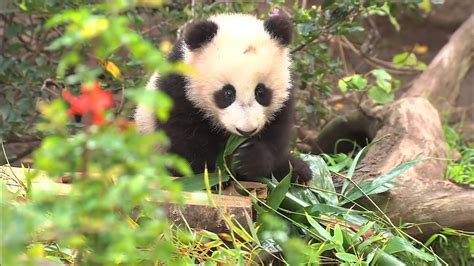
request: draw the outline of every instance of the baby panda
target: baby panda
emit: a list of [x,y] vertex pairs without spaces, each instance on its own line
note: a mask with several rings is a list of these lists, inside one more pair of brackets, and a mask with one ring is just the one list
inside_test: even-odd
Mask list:
[[313,176],[307,164],[299,158],[290,155],[290,146],[291,132],[294,125],[294,90],[291,83],[290,67],[291,61],[288,47],[291,41],[293,28],[290,19],[282,16],[274,16],[262,21],[250,15],[238,14],[222,14],[210,17],[208,20],[190,23],[185,27],[182,38],[178,40],[169,56],[170,61],[183,61],[193,67],[194,75],[170,74],[160,77],[156,72],[150,79],[146,89],[159,89],[167,93],[172,99],[174,103],[169,119],[165,122],[158,122],[153,114],[145,108],[139,106],[134,117],[138,128],[142,132],[150,132],[159,128],[165,131],[171,142],[168,152],[179,155],[188,161],[195,173],[202,173],[207,165],[209,171],[214,171],[218,155],[223,149],[229,136],[233,134],[248,137],[248,141],[240,147],[234,157],[237,175],[240,180],[251,180],[256,177],[269,177],[273,175],[280,180],[290,172],[290,163],[293,170],[292,182],[307,183]]

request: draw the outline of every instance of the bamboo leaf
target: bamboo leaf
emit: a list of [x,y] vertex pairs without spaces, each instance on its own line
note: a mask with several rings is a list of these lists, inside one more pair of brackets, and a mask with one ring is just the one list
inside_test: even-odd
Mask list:
[[267,199],[266,204],[275,210],[279,208],[280,205],[283,201],[289,189],[291,181],[291,170],[290,173],[285,176],[276,187],[272,190]]
[[[299,210],[310,206],[312,205],[290,192],[287,192],[283,201],[281,204],[281,207],[290,210]],[[275,189],[278,184],[275,182],[267,178],[259,178],[257,181],[267,185],[270,189]]]
[[395,237],[390,238],[384,250],[387,254],[392,254],[405,251],[410,253],[417,257],[417,258],[421,259],[425,261],[434,261],[435,258],[432,255],[425,252],[414,247],[412,243],[407,240],[403,238],[398,236],[393,236]]
[[331,174],[326,163],[320,156],[307,154],[301,154],[300,157],[306,162],[307,162],[313,174],[313,180],[311,186],[313,186],[329,192],[318,190],[314,191],[327,203],[333,205],[338,205],[338,198],[335,192],[334,184],[332,178]]
[[358,257],[352,254],[348,253],[345,253],[339,252],[335,254],[337,258],[338,258],[346,262],[354,263],[358,261]]
[[[427,159],[428,158],[417,159],[409,161],[399,166],[385,174],[369,182],[363,184],[367,184],[362,187],[358,186],[353,187],[352,189],[347,192],[346,199],[340,204],[345,204],[352,201],[356,200],[365,195],[375,194],[373,192],[377,189],[384,185],[387,185],[388,182],[395,178],[399,176],[404,172],[412,167],[416,164],[422,161]],[[380,191],[386,191],[385,189]]]
[[343,240],[343,235],[340,227],[339,224],[336,224],[334,227],[334,234],[333,238],[335,242],[335,244],[340,245],[342,245],[344,241]]
[[[370,144],[366,146],[359,151],[353,161],[348,171],[347,175],[348,179],[352,179],[356,167],[363,156],[366,152],[366,150],[371,146]],[[342,187],[341,194],[344,194],[345,191],[350,182],[348,180],[344,180],[343,186]]]
[[383,251],[379,250],[380,251],[376,252],[376,255],[374,259],[371,264],[372,265],[382,265],[399,266],[403,266],[407,265],[394,256]]
[[353,241],[357,241],[359,237],[360,237],[365,234],[368,230],[374,226],[375,222],[371,221],[362,227],[352,238]]
[[315,229],[316,229],[317,233],[324,239],[332,242],[333,240],[333,239],[329,232],[324,228],[313,218],[307,213],[305,213],[306,218],[310,225]]

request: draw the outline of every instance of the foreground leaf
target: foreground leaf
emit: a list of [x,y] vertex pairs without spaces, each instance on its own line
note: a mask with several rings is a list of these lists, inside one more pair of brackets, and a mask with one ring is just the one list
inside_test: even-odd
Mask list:
[[329,232],[325,229],[313,218],[307,213],[305,213],[307,220],[311,226],[315,229],[322,238],[329,241],[333,241],[333,239]]
[[339,252],[335,254],[337,258],[338,258],[344,261],[345,262],[349,262],[354,263],[358,261],[358,257],[352,254],[348,253],[345,253]]
[[291,171],[287,176],[283,178],[277,186],[273,189],[272,190],[267,199],[266,204],[272,208],[272,209],[277,210],[284,199],[289,189],[291,182]]
[[432,255],[425,252],[414,247],[412,243],[405,239],[397,236],[393,236],[395,237],[390,238],[384,250],[387,253],[392,254],[405,251],[410,253],[417,257],[417,258],[421,259],[425,261],[432,261],[436,259],[432,256]]
[[373,262],[373,265],[382,265],[399,266],[403,266],[407,265],[394,256],[383,251],[379,250],[376,254],[376,256]]
[[[302,199],[290,192],[287,192],[280,206],[285,209],[294,211],[302,209],[311,206],[308,202]],[[267,185],[270,189],[275,189],[278,184],[275,182],[267,178],[259,178],[258,181],[259,182]]]

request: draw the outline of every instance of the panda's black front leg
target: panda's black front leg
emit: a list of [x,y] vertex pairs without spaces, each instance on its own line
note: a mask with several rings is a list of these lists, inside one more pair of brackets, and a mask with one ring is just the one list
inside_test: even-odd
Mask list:
[[264,142],[260,142],[256,140],[249,140],[240,147],[235,157],[236,163],[236,172],[240,179],[250,181],[258,177],[270,177],[273,175],[279,180],[283,179],[290,171],[290,164],[292,168],[292,182],[296,183],[307,184],[312,178],[312,173],[306,162],[299,158],[286,154],[284,150],[273,152],[271,151],[276,149],[275,147]]
[[[313,176],[312,172],[307,163],[300,158],[294,157],[290,155],[289,157],[289,161],[292,167],[292,181],[296,183],[305,184],[309,183]],[[288,173],[290,169],[289,168],[286,172]]]
[[239,148],[234,158],[235,162],[236,172],[239,178],[243,180],[250,181],[258,177],[270,177],[274,167],[275,162],[275,156],[267,145],[263,142],[256,140],[248,140]]

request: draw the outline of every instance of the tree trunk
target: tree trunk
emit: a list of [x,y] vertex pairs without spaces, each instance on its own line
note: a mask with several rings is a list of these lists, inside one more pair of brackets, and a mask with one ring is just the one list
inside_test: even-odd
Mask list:
[[[355,173],[354,180],[359,181],[377,177],[408,161],[421,157],[431,157],[432,159],[423,161],[405,172],[394,180],[402,186],[382,194],[370,196],[376,203],[391,219],[395,224],[410,223],[416,225],[406,230],[411,234],[422,239],[427,237],[444,227],[466,230],[474,230],[474,190],[445,180],[447,149],[438,111],[445,112],[455,106],[455,102],[459,95],[460,85],[472,65],[474,14],[453,34],[449,42],[445,45],[423,73],[415,80],[413,85],[402,97],[390,106],[365,108],[347,116],[343,119],[337,118],[322,130],[322,134],[311,145],[314,152],[327,151],[327,147],[334,147],[334,136],[338,136],[345,132],[363,132],[366,138],[371,140],[375,134],[375,139],[383,138],[380,142],[370,149]],[[368,200],[364,200],[364,205],[370,208],[374,207]],[[345,136],[357,141],[360,136]]]
[[[462,187],[444,179],[446,168],[446,153],[447,149],[438,113],[434,107],[425,99],[420,97],[409,97],[400,99],[387,109],[381,127],[376,135],[376,139],[384,137],[382,141],[370,149],[355,173],[354,180],[371,179],[386,173],[401,164],[419,157],[432,157],[433,159],[423,161],[405,172],[394,180],[402,186],[395,188],[386,193],[371,197],[378,205],[392,220],[395,224],[402,223],[412,223],[419,226],[407,230],[411,234],[424,239],[444,227],[466,230],[474,230],[474,190]],[[367,200],[363,203],[369,207],[373,207]]]

